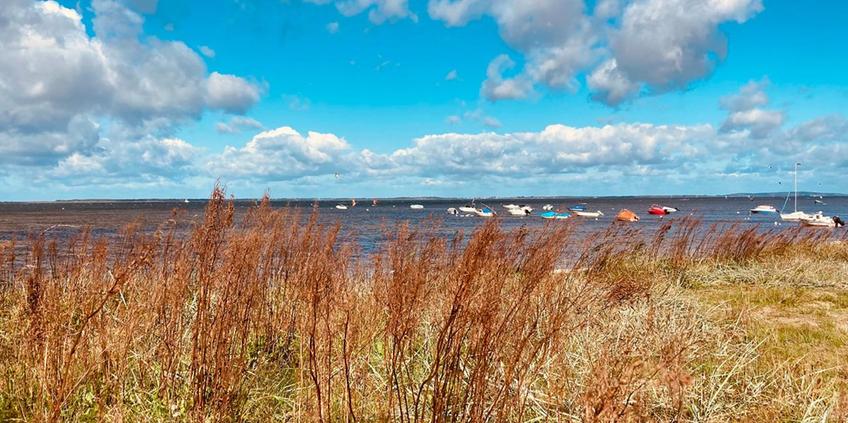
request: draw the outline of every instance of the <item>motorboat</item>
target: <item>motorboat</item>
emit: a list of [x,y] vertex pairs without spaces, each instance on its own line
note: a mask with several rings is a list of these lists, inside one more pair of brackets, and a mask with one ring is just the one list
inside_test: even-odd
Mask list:
[[348,208],[347,206],[342,204],[339,204],[335,206],[336,209],[341,210],[347,210]]
[[648,213],[652,215],[657,215],[662,216],[673,213],[674,213],[680,210],[674,207],[665,206],[654,204],[648,209]]
[[448,214],[455,215],[459,215],[460,213],[458,209],[452,207],[447,209]]
[[824,216],[822,212],[819,212],[809,218],[800,220],[801,226],[814,227],[821,227],[832,228],[841,227],[845,224],[843,220],[837,216]]
[[519,205],[509,204],[502,207],[506,208],[508,213],[515,216],[526,216],[532,214],[533,209],[529,206],[525,205]]
[[410,204],[410,209],[421,210],[419,209],[424,209],[424,206],[420,204],[412,204],[411,206]]
[[778,213],[778,211],[774,206],[768,205],[759,205],[749,210],[751,213],[756,214],[774,214]]
[[465,205],[458,208],[458,210],[464,213],[475,214],[476,214],[477,210],[474,200],[472,200],[471,203]]
[[545,211],[549,211],[553,210],[553,205],[549,204],[547,204],[542,207],[542,209]]
[[571,217],[571,214],[566,212],[565,213],[561,212],[553,211],[546,211],[542,213],[541,212],[540,216],[545,219],[567,219]]

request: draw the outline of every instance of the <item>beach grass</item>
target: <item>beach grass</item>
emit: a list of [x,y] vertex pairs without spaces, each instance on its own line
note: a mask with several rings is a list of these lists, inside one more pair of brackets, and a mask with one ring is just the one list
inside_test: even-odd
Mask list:
[[87,233],[61,243],[37,235],[27,241],[29,251],[24,257],[12,242],[0,246],[0,421],[702,421],[846,421],[848,412],[848,245],[827,232],[796,229],[765,231],[740,226],[706,227],[692,218],[673,219],[654,232],[644,234],[637,225],[617,224],[590,236],[578,235],[572,223],[505,231],[492,219],[472,233],[445,239],[434,235],[433,222],[384,228],[385,241],[374,253],[363,254],[356,245],[339,241],[340,227],[320,224],[315,213],[271,208],[267,199],[236,221],[233,204],[216,188],[203,219],[187,234],[179,234],[171,221],[150,234],[130,225],[118,240],[98,240]]

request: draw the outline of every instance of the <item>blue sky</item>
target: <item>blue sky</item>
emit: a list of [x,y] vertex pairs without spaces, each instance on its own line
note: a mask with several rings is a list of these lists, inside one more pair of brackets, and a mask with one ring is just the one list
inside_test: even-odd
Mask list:
[[848,102],[846,2],[824,1],[800,7],[797,2],[760,0],[425,0],[209,0],[104,0],[51,2],[12,0],[0,13],[0,59],[0,200],[41,200],[75,198],[204,197],[219,179],[237,196],[313,197],[694,194],[783,190],[793,162],[802,162],[802,188],[843,192]]

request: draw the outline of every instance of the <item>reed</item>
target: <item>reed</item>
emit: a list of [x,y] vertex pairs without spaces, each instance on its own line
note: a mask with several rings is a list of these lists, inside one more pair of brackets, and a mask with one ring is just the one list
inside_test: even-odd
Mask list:
[[[847,246],[820,233],[798,230],[762,231],[741,227],[706,227],[692,218],[671,221],[652,233],[643,233],[637,226],[617,224],[590,236],[576,235],[573,223],[504,232],[493,219],[468,236],[458,233],[452,240],[435,235],[434,222],[385,228],[385,240],[376,252],[364,256],[356,245],[340,241],[340,225],[321,225],[316,212],[272,208],[267,198],[237,221],[232,201],[218,188],[211,195],[203,219],[184,235],[170,219],[151,234],[130,224],[116,241],[95,240],[87,231],[61,245],[40,234],[27,241],[29,252],[23,257],[16,242],[0,246],[0,421],[122,420],[127,421],[519,421],[540,420],[627,421],[838,420],[846,416],[845,330],[839,319],[848,315]],[[814,319],[811,327],[774,319],[773,308],[787,300],[773,292],[805,282],[803,299],[779,309],[780,313]],[[806,306],[829,301],[830,309],[808,312]]]

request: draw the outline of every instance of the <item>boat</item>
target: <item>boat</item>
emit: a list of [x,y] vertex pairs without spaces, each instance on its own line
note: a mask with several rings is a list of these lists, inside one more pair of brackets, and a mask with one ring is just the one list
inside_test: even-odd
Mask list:
[[460,213],[458,209],[452,207],[447,209],[448,214],[455,215],[459,215]]
[[508,213],[515,216],[526,216],[532,214],[533,209],[529,206],[525,205],[519,205],[510,204],[502,206],[507,209]]
[[648,209],[648,213],[652,215],[657,215],[662,216],[673,213],[674,213],[680,210],[678,208],[654,204]]
[[826,205],[827,203],[820,199],[814,199],[814,203],[820,205]]
[[789,195],[788,194],[781,211],[780,216],[781,220],[786,221],[799,221],[811,219],[815,216],[798,210],[797,206],[798,202],[797,173],[799,163],[796,162],[794,166],[793,179],[794,201],[794,208],[792,213],[783,213],[783,209],[785,209],[787,203],[789,199]]
[[372,207],[376,207],[378,204],[378,200],[376,199],[372,199]]
[[470,203],[465,205],[458,208],[461,212],[465,213],[476,214],[477,210],[474,199]]
[[581,212],[586,211],[586,208],[584,204],[577,204],[579,205],[575,205],[568,208],[569,211],[574,212]]
[[424,206],[420,204],[411,204],[410,207],[412,209],[421,210],[419,209],[424,209]]
[[542,213],[541,212],[540,216],[545,219],[566,219],[571,217],[571,214],[566,212],[566,213],[559,212],[555,211],[546,211]]
[[778,213],[778,211],[774,206],[768,205],[759,205],[749,210],[751,214],[774,214]]
[[549,211],[553,210],[553,205],[549,204],[547,204],[543,206],[542,209],[546,211]]
[[582,217],[593,218],[597,218],[604,215],[600,210],[594,212],[582,211],[574,211],[573,213],[578,216]]
[[185,198],[184,203],[189,203],[190,202],[187,198],[186,200]]
[[495,214],[494,210],[488,207],[484,207],[480,209],[475,209],[475,214],[480,217],[493,217]]
[[339,204],[335,206],[336,209],[341,210],[347,210],[348,208],[348,207],[342,204]]
[[357,204],[357,202],[356,202],[355,198],[351,200],[351,207],[355,207]]
[[814,227],[822,227],[831,228],[842,227],[845,223],[842,219],[837,216],[824,216],[822,212],[819,212],[809,218],[804,219],[800,220],[801,226]]
[[635,222],[639,221],[639,216],[633,212],[627,209],[621,209],[616,216],[616,221],[631,222]]

